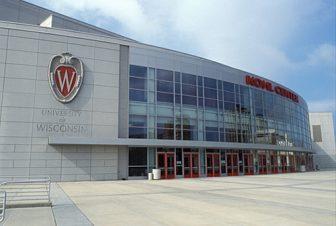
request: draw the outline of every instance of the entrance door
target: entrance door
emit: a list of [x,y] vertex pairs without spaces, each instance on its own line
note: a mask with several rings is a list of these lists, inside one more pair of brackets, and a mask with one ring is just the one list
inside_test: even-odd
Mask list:
[[281,172],[284,173],[288,172],[287,171],[287,159],[286,155],[280,155],[281,168]]
[[250,153],[243,153],[244,169],[244,174],[247,175],[252,175],[254,174],[253,159],[253,155]]
[[266,154],[258,154],[259,166],[258,164],[259,168],[259,174],[267,174],[266,158]]
[[295,172],[296,166],[295,167],[295,162],[294,155],[289,155],[289,164],[290,172]]
[[175,178],[175,156],[173,152],[160,152],[162,153],[157,153],[157,166],[161,171],[161,179],[171,179]]
[[184,153],[184,177],[186,178],[190,178],[199,177],[199,154],[197,153],[189,152],[191,153],[185,152]]
[[270,156],[270,165],[271,171],[273,174],[277,174],[278,172],[278,162],[277,155],[274,153],[273,152]]
[[207,153],[206,156],[206,162],[207,176],[210,177],[220,176],[220,154],[218,153]]
[[239,158],[238,157],[238,153],[227,153],[227,168],[228,176],[238,176],[239,172],[238,174],[238,162]]

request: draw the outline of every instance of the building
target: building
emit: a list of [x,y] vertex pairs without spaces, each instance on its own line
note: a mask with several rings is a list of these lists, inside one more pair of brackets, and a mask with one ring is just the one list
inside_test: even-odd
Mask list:
[[304,171],[313,169],[311,141],[307,105],[303,98],[288,88],[259,76],[199,57],[141,43],[136,41],[19,0],[0,0],[0,110],[0,177],[35,177],[48,176],[57,181],[107,180],[143,177],[154,168],[160,168],[162,178],[245,175]]
[[314,157],[314,164],[318,166],[319,169],[336,169],[336,150],[334,129],[333,118],[332,112],[315,112],[313,113],[309,113],[309,117],[311,129],[311,134],[313,143],[312,144],[313,151],[315,152]]

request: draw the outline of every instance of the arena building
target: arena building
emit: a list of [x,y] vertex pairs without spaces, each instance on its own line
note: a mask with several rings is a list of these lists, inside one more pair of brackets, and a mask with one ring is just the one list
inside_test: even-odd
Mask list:
[[199,57],[142,43],[19,0],[0,0],[0,11],[0,177],[36,177],[49,176],[56,181],[100,180],[128,179],[144,177],[154,168],[160,168],[162,178],[203,177],[281,173],[313,170],[312,149],[307,104],[301,96],[280,84],[250,73]]

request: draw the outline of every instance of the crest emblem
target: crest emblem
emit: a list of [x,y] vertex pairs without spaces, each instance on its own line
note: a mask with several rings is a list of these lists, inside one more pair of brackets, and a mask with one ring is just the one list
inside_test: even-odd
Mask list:
[[57,100],[63,103],[67,103],[73,100],[77,94],[80,88],[83,81],[83,65],[81,60],[69,53],[64,53],[54,56],[51,60],[49,66],[49,81],[50,87],[54,95]]

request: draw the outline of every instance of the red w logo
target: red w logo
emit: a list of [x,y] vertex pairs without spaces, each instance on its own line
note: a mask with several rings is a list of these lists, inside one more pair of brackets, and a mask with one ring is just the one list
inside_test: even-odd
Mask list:
[[58,90],[62,95],[63,97],[67,97],[73,90],[77,81],[77,76],[76,71],[73,67],[69,66],[60,66],[56,68],[54,77],[54,81]]

